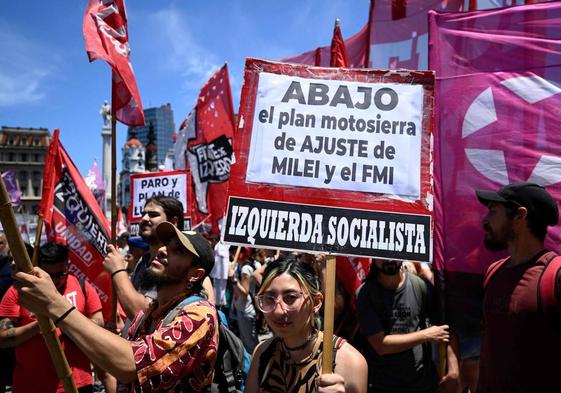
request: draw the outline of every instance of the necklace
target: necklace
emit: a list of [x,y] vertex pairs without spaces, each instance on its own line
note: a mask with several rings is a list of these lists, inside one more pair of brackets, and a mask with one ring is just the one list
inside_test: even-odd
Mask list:
[[317,330],[315,330],[313,334],[312,333],[304,343],[299,345],[295,347],[289,347],[283,340],[283,344],[286,349],[290,351],[295,351],[300,350],[304,348],[312,341],[317,337]]

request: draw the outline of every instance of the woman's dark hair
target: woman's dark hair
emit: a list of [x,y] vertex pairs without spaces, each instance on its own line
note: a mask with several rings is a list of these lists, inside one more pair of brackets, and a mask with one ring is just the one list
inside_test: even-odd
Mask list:
[[183,211],[184,213],[182,202],[177,199],[176,198],[162,195],[157,195],[150,198],[146,201],[145,206],[150,203],[153,203],[161,207],[166,215],[166,220],[171,222],[174,217],[178,219],[176,227],[177,226],[180,230],[184,230],[184,222]]
[[268,263],[263,275],[262,284],[259,293],[262,293],[270,284],[273,279],[285,273],[288,274],[297,280],[303,288],[307,289],[311,296],[313,296],[321,290],[318,276],[312,265],[302,261],[297,256],[289,255],[291,256],[282,257],[275,261]]

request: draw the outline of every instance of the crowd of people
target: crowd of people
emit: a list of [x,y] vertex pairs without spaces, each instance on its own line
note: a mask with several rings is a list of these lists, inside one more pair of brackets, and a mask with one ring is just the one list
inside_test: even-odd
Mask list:
[[[104,263],[119,303],[117,320],[110,321],[102,312],[100,298],[90,283],[69,273],[68,247],[48,241],[38,249],[38,265],[31,274],[15,271],[6,238],[0,234],[0,391],[9,385],[14,393],[57,392],[63,391],[37,323],[36,315],[45,315],[53,320],[79,392],[94,392],[94,379],[102,381],[106,392],[353,392],[549,392],[555,385],[555,371],[561,351],[560,274],[554,272],[555,304],[539,297],[542,276],[556,256],[544,248],[547,227],[558,224],[558,205],[543,187],[530,183],[515,183],[494,191],[479,190],[474,196],[489,209],[482,221],[485,234],[484,245],[492,250],[507,250],[510,256],[490,266],[485,280],[481,353],[462,353],[462,337],[444,317],[430,267],[421,263],[379,259],[338,258],[333,338],[323,336],[324,278],[326,256],[227,246],[216,237],[193,231],[182,232],[183,208],[177,199],[155,195],[144,205],[138,237],[121,236],[116,247],[110,245]],[[223,363],[227,331],[240,343],[248,363],[241,376]],[[322,356],[324,340],[333,341],[332,372],[323,374]],[[467,358],[477,366],[464,374],[462,364]]]

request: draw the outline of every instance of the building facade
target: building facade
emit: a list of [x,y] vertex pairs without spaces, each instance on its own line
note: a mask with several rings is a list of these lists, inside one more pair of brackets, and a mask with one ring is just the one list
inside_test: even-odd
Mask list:
[[145,146],[149,146],[149,136],[150,126],[152,126],[155,136],[154,142],[157,147],[157,151],[156,156],[158,165],[164,165],[167,152],[173,149],[173,135],[175,128],[173,111],[169,103],[159,107],[144,109],[145,119],[145,126],[128,128],[128,139],[130,139],[130,135],[132,128],[135,128],[138,140]]
[[17,177],[17,182],[22,193],[22,206],[18,211],[23,214],[29,215],[30,220],[35,221],[36,216],[41,198],[43,174],[45,161],[49,144],[51,139],[51,134],[47,128],[32,128],[12,127],[2,126],[0,133],[0,172],[4,172],[10,169],[14,169]]
[[142,143],[139,140],[134,129],[129,132],[129,138],[122,149],[122,170],[119,177],[118,192],[119,196],[117,203],[122,207],[128,208],[130,201],[130,178],[132,174],[137,174],[146,172],[145,164],[146,154],[146,150]]

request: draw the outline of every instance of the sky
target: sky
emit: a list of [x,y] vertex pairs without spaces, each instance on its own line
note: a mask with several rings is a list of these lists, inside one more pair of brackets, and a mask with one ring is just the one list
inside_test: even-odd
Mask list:
[[[126,2],[132,63],[144,107],[149,108],[171,103],[177,128],[195,104],[200,88],[209,77],[226,62],[229,68],[235,112],[239,104],[245,58],[252,57],[276,60],[330,44],[335,19],[340,18],[344,39],[356,34],[368,21],[369,0],[296,0],[270,1],[209,0],[205,1],[174,0],[138,1]],[[86,174],[95,158],[101,167],[102,157],[101,130],[103,123],[99,110],[103,102],[110,99],[110,67],[100,59],[90,64],[86,55],[82,31],[82,20],[87,1],[48,1],[30,0],[22,2],[3,2],[0,14],[0,89],[0,126],[33,127],[60,128],[61,141],[82,174]],[[118,172],[121,167],[121,149],[126,140],[126,125],[117,124]]]

